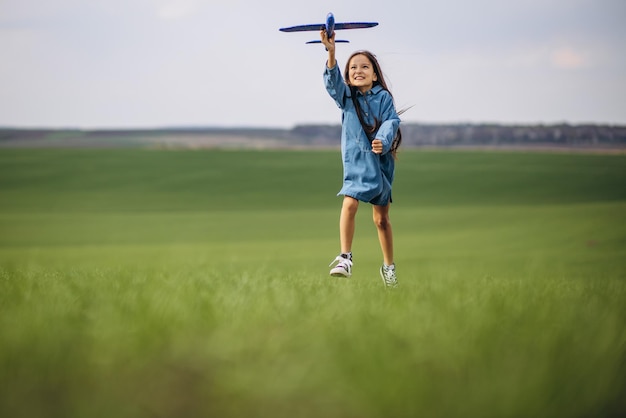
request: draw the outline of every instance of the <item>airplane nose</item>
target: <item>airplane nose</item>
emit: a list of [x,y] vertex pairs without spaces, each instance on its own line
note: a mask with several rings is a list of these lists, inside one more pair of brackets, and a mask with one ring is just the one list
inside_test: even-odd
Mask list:
[[332,13],[328,13],[326,20],[326,24],[327,34],[328,32],[331,37],[334,30],[335,24],[334,16]]

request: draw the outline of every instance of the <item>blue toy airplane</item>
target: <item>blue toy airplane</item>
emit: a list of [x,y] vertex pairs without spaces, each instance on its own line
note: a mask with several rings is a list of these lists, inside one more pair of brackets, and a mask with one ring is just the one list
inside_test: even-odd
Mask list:
[[[377,26],[378,22],[363,22],[341,23],[335,23],[334,15],[332,13],[328,13],[325,24],[317,24],[301,25],[284,28],[280,28],[279,30],[285,32],[314,31],[326,30],[328,38],[332,37],[335,30],[336,30],[367,28]],[[305,42],[308,44],[321,43],[321,40],[312,40],[314,41]],[[335,40],[336,43],[342,42],[343,43],[347,43],[350,41],[344,40]]]

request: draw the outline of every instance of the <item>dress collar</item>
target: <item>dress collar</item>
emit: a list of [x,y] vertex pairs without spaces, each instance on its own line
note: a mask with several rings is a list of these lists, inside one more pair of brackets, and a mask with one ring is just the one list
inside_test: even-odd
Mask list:
[[383,90],[382,86],[380,84],[376,84],[369,90],[364,94],[360,92],[361,91],[357,89],[357,94],[363,96],[367,96],[376,94]]

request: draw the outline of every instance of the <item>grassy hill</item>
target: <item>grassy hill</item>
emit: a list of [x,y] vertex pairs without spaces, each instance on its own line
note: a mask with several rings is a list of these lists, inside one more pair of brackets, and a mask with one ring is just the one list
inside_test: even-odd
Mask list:
[[0,156],[0,416],[17,417],[178,417],[182,416],[259,417],[393,417],[412,416],[443,417],[612,417],[626,410],[622,395],[626,386],[626,307],[626,156],[485,152],[402,152],[398,162],[392,212],[400,287],[388,292],[377,275],[381,257],[368,205],[362,204],[357,221],[354,276],[348,280],[330,278],[327,265],[337,255],[341,170],[338,152],[280,151],[5,149]]

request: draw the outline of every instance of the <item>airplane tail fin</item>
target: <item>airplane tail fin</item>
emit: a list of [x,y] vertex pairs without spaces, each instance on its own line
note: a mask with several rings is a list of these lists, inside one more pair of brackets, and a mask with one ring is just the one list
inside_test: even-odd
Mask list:
[[[319,40],[314,40],[306,42],[306,44],[321,44],[321,41]],[[335,43],[349,43],[349,41],[347,40],[335,40]]]

